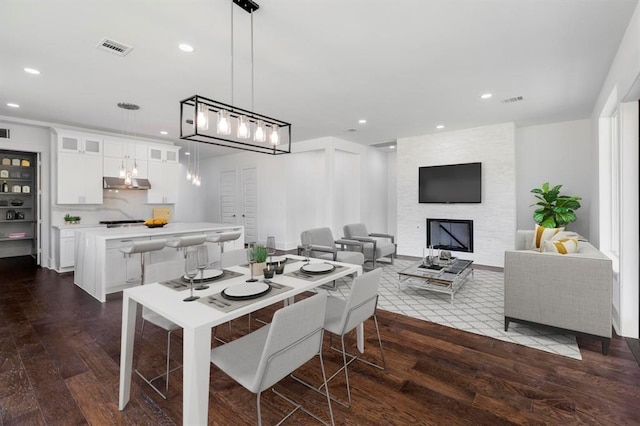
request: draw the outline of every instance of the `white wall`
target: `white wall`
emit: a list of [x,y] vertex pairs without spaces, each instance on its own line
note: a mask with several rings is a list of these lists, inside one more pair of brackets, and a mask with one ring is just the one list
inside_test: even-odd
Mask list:
[[386,184],[387,192],[387,232],[393,235],[397,236],[398,229],[397,222],[398,224],[397,187],[397,151],[393,150],[386,154],[387,168],[387,186]]
[[[474,221],[474,253],[459,253],[461,257],[473,260],[479,264],[502,267],[504,263],[504,250],[513,248],[516,225],[515,140],[515,128],[511,122],[492,126],[399,139],[397,145],[398,253],[402,255],[421,256],[426,245],[426,218],[469,219]],[[453,164],[482,162],[482,202],[478,204],[418,204],[418,167],[426,166]]]
[[[219,174],[226,170],[239,170],[249,163],[257,168],[259,177],[258,241],[265,241],[268,235],[274,235],[278,249],[293,249],[299,244],[300,232],[305,229],[327,226],[331,227],[335,238],[342,237],[342,226],[351,222],[365,221],[372,232],[386,232],[387,186],[386,156],[375,149],[334,138],[323,138],[314,140],[298,142],[293,145],[291,154],[274,156],[244,152],[210,159],[202,163],[203,175],[207,176],[203,186],[213,182],[215,187],[207,190],[205,204],[212,214],[213,220],[219,221]],[[242,223],[242,206],[238,204],[238,224]],[[241,199],[241,188],[239,182],[237,198]]]
[[590,120],[575,121],[516,128],[516,178],[517,224],[518,229],[533,229],[534,223],[532,216],[536,206],[529,206],[537,201],[530,191],[534,188],[539,188],[545,181],[553,185],[562,184],[561,194],[581,196],[581,208],[576,211],[577,221],[566,227],[588,238],[593,189],[592,178],[595,173],[590,147]]
[[[625,337],[640,338],[640,274],[638,262],[640,251],[638,244],[640,237],[639,228],[638,195],[640,191],[638,179],[638,118],[636,113],[631,119],[633,126],[629,128],[629,123],[622,122],[621,143],[621,151],[630,153],[621,157],[621,168],[625,173],[621,182],[621,191],[623,195],[620,222],[620,258],[609,254],[614,259],[614,315],[613,322],[616,332]],[[609,142],[604,131],[612,109],[620,108],[623,117],[630,106],[621,103],[636,102],[640,97],[640,6],[637,5],[594,106],[591,119],[591,148],[594,168],[600,166],[600,173],[612,173],[607,167],[606,159],[599,156],[609,152]],[[606,214],[611,193],[607,184],[608,180],[596,175],[591,178],[591,184],[595,189],[592,203],[601,207],[599,211],[592,208],[590,224],[591,238],[598,246],[602,245],[606,253],[611,237],[610,233],[609,218]],[[637,104],[633,106],[637,112]]]

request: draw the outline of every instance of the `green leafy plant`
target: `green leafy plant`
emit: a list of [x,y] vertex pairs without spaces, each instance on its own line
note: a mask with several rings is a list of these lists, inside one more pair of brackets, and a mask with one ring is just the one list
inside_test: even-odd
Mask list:
[[534,188],[531,191],[539,201],[531,206],[540,206],[534,211],[533,218],[536,223],[543,227],[550,228],[554,228],[567,225],[577,219],[575,212],[581,206],[579,202],[582,198],[577,196],[560,195],[560,189],[563,185],[557,185],[551,188],[548,182],[543,184],[540,188]]
[[262,263],[266,262],[267,256],[267,251],[266,247],[260,244],[258,244],[253,247],[255,259],[256,259],[256,263]]
[[79,222],[81,219],[81,217],[77,216],[73,216],[69,214],[66,214],[64,218],[64,221],[67,222]]

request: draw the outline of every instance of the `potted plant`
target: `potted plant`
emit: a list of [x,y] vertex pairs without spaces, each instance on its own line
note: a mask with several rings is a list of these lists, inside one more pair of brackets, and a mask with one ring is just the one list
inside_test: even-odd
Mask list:
[[66,214],[64,218],[65,224],[77,224],[80,222],[81,218],[82,217],[77,216],[73,216],[69,214]]
[[579,201],[581,197],[576,196],[560,195],[560,189],[563,185],[557,185],[551,188],[548,182],[543,184],[540,188],[534,188],[531,191],[539,201],[531,206],[540,206],[534,211],[533,218],[536,223],[543,227],[550,228],[554,228],[566,225],[575,221],[577,218],[574,211],[581,207]]
[[254,275],[263,275],[263,269],[265,268],[266,264],[267,255],[267,251],[266,247],[260,244],[256,244],[252,249],[256,262],[252,266]]

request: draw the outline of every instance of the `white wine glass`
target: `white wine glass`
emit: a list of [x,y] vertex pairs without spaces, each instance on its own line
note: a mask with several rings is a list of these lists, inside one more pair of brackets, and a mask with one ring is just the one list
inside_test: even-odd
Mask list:
[[266,245],[267,255],[269,255],[269,263],[273,263],[272,261],[272,257],[276,252],[276,248],[275,237],[273,236],[268,236],[267,238]]
[[208,249],[205,245],[201,245],[196,247],[197,267],[200,272],[201,277],[200,284],[194,290],[204,290],[209,288],[209,286],[203,284],[204,278],[204,271],[207,267],[209,262],[208,257]]
[[250,274],[250,279],[246,280],[246,282],[257,282],[258,280],[254,278],[253,273],[253,266],[256,262],[256,243],[250,243],[248,244],[247,255],[247,259],[249,264]]
[[311,233],[307,231],[306,231],[302,233],[301,238],[302,247],[304,251],[305,255],[305,261],[308,263],[306,264],[310,263],[310,254],[312,246],[312,240]]
[[190,282],[190,296],[182,300],[185,301],[193,301],[199,299],[199,296],[194,296],[193,291],[194,279],[197,275],[198,271],[198,265],[197,252],[194,250],[187,250],[185,260],[185,275],[189,278]]

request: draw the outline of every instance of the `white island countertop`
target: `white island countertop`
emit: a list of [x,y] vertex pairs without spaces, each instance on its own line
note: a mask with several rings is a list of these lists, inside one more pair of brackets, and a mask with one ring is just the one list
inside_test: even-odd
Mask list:
[[[102,302],[106,301],[106,295],[130,287],[139,285],[140,269],[140,254],[125,256],[119,249],[136,240],[161,239],[171,240],[184,235],[204,234],[211,235],[229,230],[240,230],[241,234],[238,240],[225,243],[225,250],[244,247],[244,230],[242,226],[227,224],[199,222],[201,223],[170,223],[162,227],[151,228],[142,225],[114,228],[78,228],[75,233],[75,260],[74,283]],[[182,251],[170,247],[166,247],[162,250],[145,254],[145,282],[151,282],[175,278],[181,276],[184,270],[184,257]],[[219,260],[220,253],[218,244],[208,243],[209,263]]]
[[163,227],[150,228],[144,225],[129,226],[112,228],[90,229],[82,230],[83,232],[89,233],[95,237],[107,240],[112,240],[126,238],[133,238],[163,236],[169,238],[174,235],[177,236],[188,234],[201,232],[205,233],[220,232],[227,230],[236,229],[241,230],[241,226],[226,224],[200,222],[202,223],[169,223]]

